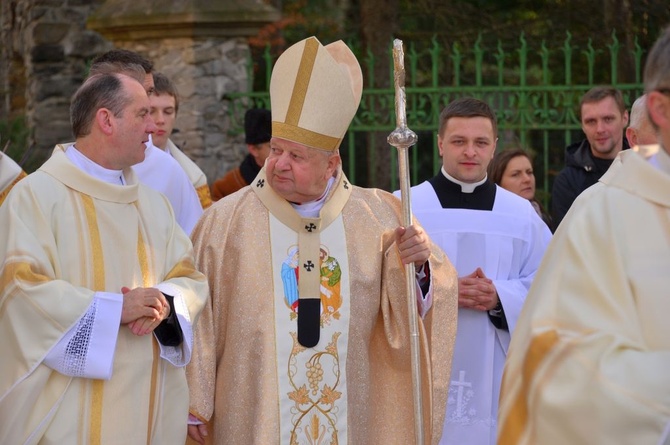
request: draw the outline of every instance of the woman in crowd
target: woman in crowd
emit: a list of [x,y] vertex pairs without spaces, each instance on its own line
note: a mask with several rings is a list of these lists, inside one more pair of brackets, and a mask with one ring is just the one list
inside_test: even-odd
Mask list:
[[539,215],[549,227],[551,227],[549,214],[545,212],[539,201],[535,199],[535,193],[536,189],[531,156],[529,153],[521,149],[508,149],[497,153],[488,167],[488,176],[489,180],[502,187],[526,199],[528,199]]

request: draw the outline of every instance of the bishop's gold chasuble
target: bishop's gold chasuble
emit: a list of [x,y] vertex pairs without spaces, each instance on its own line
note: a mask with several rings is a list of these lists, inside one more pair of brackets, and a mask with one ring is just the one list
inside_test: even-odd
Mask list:
[[[264,169],[249,188],[216,202],[201,219],[193,234],[197,268],[208,276],[212,295],[196,326],[193,362],[187,367],[192,414],[209,423],[212,444],[410,443],[414,437],[409,336],[404,271],[394,241],[393,228],[400,224],[400,202],[387,192],[353,187],[340,171],[318,218],[303,218],[268,186]],[[437,443],[443,426],[451,358],[456,326],[456,272],[439,249],[435,247],[429,261],[434,304],[420,323],[426,437]],[[299,310],[309,297],[317,301],[317,343],[310,347],[300,343]]]

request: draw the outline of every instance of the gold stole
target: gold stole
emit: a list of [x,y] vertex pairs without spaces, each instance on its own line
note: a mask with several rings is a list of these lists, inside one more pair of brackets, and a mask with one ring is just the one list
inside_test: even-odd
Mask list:
[[[97,379],[83,380],[83,390],[80,397],[80,412],[88,414],[88,422],[79,422],[78,442],[93,445],[103,444],[103,421],[105,381]],[[85,223],[78,219],[79,233],[88,233],[90,238],[91,262],[92,276],[87,280],[89,283],[88,287],[95,291],[105,291],[105,267],[101,236],[99,229],[94,199],[87,195],[78,193],[84,211]],[[156,422],[157,383],[159,379],[160,351],[157,341],[152,335],[153,364],[152,365],[149,410],[147,418],[147,444],[151,443],[153,435],[153,428]],[[141,269],[143,287],[149,287],[152,282],[151,266],[152,260],[145,242],[144,226],[140,224],[138,228],[138,238],[137,253]],[[88,404],[89,409],[85,409]]]
[[[347,444],[347,422],[346,367],[350,313],[350,292],[348,256],[346,245],[346,236],[341,212],[351,193],[352,187],[341,172],[338,176],[319,218],[301,218],[288,202],[276,194],[267,183],[263,168],[251,186],[270,212],[269,220],[274,287],[275,345],[278,386],[278,403],[280,423],[280,443],[291,444],[335,443],[342,445]],[[317,299],[320,304],[319,331],[318,343],[313,347],[306,347],[298,342],[297,311],[305,298]]]

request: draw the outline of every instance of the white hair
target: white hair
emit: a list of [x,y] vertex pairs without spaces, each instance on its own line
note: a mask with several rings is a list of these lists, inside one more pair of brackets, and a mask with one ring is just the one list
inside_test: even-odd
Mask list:
[[629,126],[635,129],[639,129],[641,127],[645,120],[648,120],[648,115],[646,107],[647,98],[646,93],[636,99],[632,105],[630,115]]

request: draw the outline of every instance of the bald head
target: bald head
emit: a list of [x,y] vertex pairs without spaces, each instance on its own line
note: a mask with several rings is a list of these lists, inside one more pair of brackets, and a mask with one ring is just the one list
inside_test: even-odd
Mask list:
[[647,109],[647,95],[642,95],[634,102],[631,108],[629,127],[626,130],[626,137],[631,147],[641,145],[649,145],[658,143],[656,133],[649,119]]
[[76,139],[90,135],[97,111],[102,108],[108,109],[113,116],[121,116],[124,109],[130,102],[131,98],[124,88],[122,75],[117,73],[103,73],[93,75],[86,79],[72,97],[70,109],[70,114],[73,133]]

